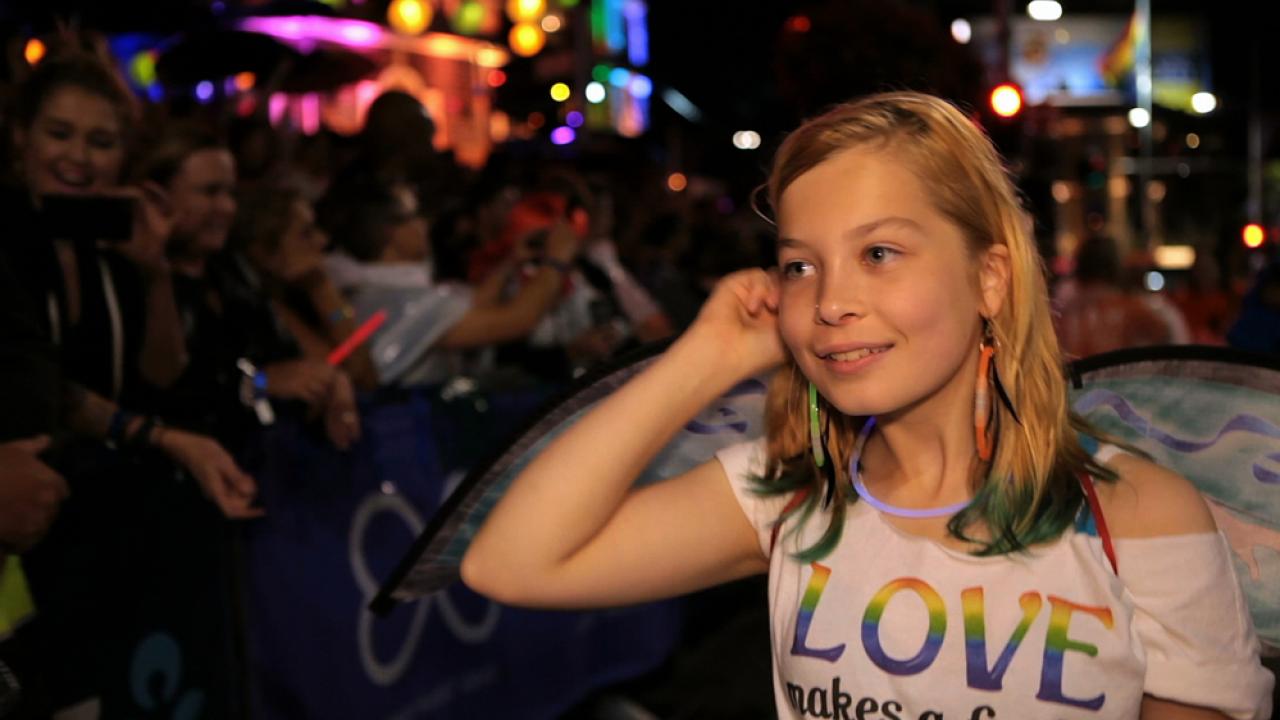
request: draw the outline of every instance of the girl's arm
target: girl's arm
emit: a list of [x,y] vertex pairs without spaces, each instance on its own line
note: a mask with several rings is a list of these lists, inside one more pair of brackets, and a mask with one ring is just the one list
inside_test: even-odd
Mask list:
[[652,365],[558,437],[516,479],[471,544],[461,566],[464,581],[478,591],[505,603],[553,607],[578,607],[626,604],[683,593],[768,569],[754,530],[744,515],[720,466],[714,460],[678,477],[634,490],[631,484],[653,457],[697,412],[742,379],[778,364],[784,355],[776,327],[776,285],[771,276],[757,269],[727,277],[706,305],[693,328]]

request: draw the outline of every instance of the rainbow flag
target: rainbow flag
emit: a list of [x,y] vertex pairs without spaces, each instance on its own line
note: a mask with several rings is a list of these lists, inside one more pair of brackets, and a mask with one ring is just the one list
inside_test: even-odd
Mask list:
[[1136,51],[1142,30],[1139,25],[1135,12],[1130,18],[1123,33],[1099,59],[1099,69],[1103,78],[1108,84],[1113,86],[1118,85],[1123,76],[1132,70],[1136,56]]

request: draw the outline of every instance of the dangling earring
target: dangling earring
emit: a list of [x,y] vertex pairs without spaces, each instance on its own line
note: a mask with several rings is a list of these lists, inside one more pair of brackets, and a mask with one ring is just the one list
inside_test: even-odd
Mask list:
[[823,468],[825,461],[825,454],[822,442],[817,391],[816,386],[810,381],[808,387],[808,407],[809,429],[812,456],[816,467]]
[[990,371],[995,348],[984,339],[980,344],[980,354],[974,405],[974,426],[979,458],[984,462],[990,461],[993,454],[992,420],[993,414],[990,400],[991,384]]
[[825,441],[830,422],[830,414],[828,414],[826,428],[821,427],[817,390],[815,385],[810,381],[808,388],[809,427],[812,457],[816,466],[823,474],[826,484],[823,504],[823,508],[828,507],[834,498],[835,490],[835,475],[832,463],[827,462],[827,450]]
[[994,451],[996,426],[998,422],[991,400],[992,387],[1016,423],[1022,424],[1013,404],[1000,379],[995,358],[998,345],[993,333],[989,320],[984,319],[984,336],[979,346],[980,353],[974,410],[975,432],[979,457],[984,462],[991,461]]

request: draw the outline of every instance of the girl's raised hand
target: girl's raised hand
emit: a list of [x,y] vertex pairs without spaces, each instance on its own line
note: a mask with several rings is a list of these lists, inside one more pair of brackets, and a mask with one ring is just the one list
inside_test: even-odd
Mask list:
[[689,341],[705,343],[718,354],[730,368],[745,377],[773,368],[785,359],[786,351],[778,331],[778,309],[780,293],[776,271],[750,269],[733,273],[720,280],[687,333]]

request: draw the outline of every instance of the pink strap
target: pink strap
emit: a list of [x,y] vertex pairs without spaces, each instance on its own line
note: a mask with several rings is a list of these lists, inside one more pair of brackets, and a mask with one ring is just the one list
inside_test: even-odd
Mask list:
[[1082,473],[1080,477],[1080,482],[1083,489],[1092,514],[1094,519],[1098,535],[1101,540],[1105,554],[1109,561],[1114,572],[1118,575],[1118,566],[1112,541],[1107,525],[1097,498],[1093,479],[1090,475]]
[[784,507],[780,514],[771,531],[770,550],[771,557],[776,544],[781,527],[783,518],[802,503],[808,495],[811,490],[809,487],[801,487],[792,497]]

